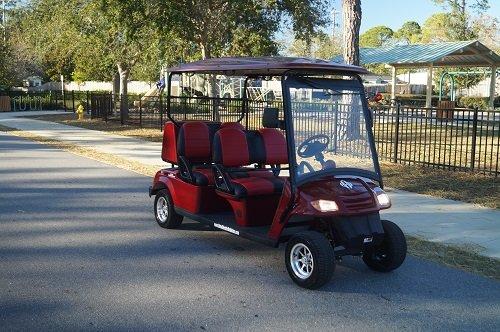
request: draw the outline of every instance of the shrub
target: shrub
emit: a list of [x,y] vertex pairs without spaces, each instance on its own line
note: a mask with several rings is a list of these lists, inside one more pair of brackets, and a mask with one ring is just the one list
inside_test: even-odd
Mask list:
[[489,98],[485,97],[460,97],[458,100],[457,104],[459,107],[470,108],[477,108],[483,110],[488,108],[488,104]]

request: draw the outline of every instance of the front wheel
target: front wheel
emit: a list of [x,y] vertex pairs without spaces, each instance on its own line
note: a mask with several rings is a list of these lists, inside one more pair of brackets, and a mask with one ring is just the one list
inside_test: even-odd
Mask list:
[[302,287],[310,289],[315,289],[319,288],[330,281],[334,271],[335,265],[333,248],[327,238],[320,233],[311,231],[295,234],[288,242],[285,251],[285,259],[287,271],[294,282]]
[[154,207],[155,219],[160,227],[165,228],[171,229],[176,228],[182,224],[183,217],[175,212],[173,205],[172,200],[169,194],[166,190],[162,190],[155,196]]
[[385,233],[383,241],[377,246],[364,253],[362,258],[365,263],[370,269],[380,272],[389,272],[401,266],[405,259],[407,251],[407,246],[405,236],[400,228],[393,222],[386,220],[382,220],[382,225]]

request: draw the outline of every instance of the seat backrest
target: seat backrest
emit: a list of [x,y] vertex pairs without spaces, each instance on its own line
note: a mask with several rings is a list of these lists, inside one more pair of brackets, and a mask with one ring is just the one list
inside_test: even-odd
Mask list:
[[278,130],[265,128],[258,131],[244,131],[234,128],[222,128],[215,134],[213,144],[213,162],[228,167],[237,167],[252,164],[272,165],[288,163],[287,150],[285,136]]
[[266,157],[264,143],[262,136],[257,130],[249,130],[244,132],[246,136],[249,154],[249,163],[252,164],[261,164],[261,165],[266,163]]
[[178,155],[183,157],[193,163],[200,163],[211,162],[211,148],[210,131],[209,127],[205,122],[199,121],[191,121],[183,124],[180,129],[178,134],[177,151]]
[[287,164],[288,162],[287,146],[285,137],[282,132],[276,129],[268,128],[263,128],[259,130],[259,132],[262,138],[265,152],[265,160],[264,164],[270,165],[279,164]]
[[170,121],[165,123],[163,130],[163,134],[162,149],[161,156],[163,161],[171,163],[176,164],[178,163],[177,156],[177,140],[179,128],[172,122]]
[[237,122],[226,122],[221,124],[220,129],[229,128],[233,128],[243,130],[245,130],[244,126],[241,123]]
[[250,155],[249,155],[247,139],[244,131],[234,128],[223,128],[216,132],[213,142],[213,158],[214,163],[222,165],[226,167],[236,167],[250,164]]

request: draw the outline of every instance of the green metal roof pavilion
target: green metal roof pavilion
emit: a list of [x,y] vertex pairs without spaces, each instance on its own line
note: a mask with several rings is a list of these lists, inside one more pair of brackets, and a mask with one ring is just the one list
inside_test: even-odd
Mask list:
[[[432,88],[432,69],[435,67],[490,67],[492,73],[496,73],[496,69],[500,64],[500,56],[477,40],[471,41],[443,42],[427,44],[397,45],[387,47],[373,48],[360,48],[360,61],[362,65],[375,64],[385,64],[392,67],[392,86],[391,97],[395,97],[396,70],[404,68],[428,68],[427,91],[426,106],[430,106],[431,102]],[[490,90],[490,106],[493,107],[496,75],[491,75]],[[337,57],[331,60],[334,62],[342,62],[342,57]]]

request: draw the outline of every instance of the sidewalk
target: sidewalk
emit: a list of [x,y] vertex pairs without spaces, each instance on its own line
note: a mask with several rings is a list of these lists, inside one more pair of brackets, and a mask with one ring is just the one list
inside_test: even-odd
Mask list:
[[[430,241],[470,246],[479,249],[482,255],[496,258],[500,258],[500,210],[485,208],[471,204],[402,191],[388,189],[394,206],[387,211],[382,212],[382,216],[399,224],[407,234],[421,237]],[[16,113],[0,113],[0,124],[42,136],[93,149],[149,165],[160,166],[165,165],[160,158],[161,152],[161,144],[124,136],[116,135],[39,120],[19,118],[26,115],[55,114],[59,112],[20,112]]]
[[45,121],[23,118],[22,116],[53,114],[64,114],[64,112],[44,111],[36,111],[32,112],[20,112],[0,113],[0,124],[13,128],[29,132],[47,138],[53,139],[96,150],[100,152],[111,154],[148,165],[159,166],[165,165],[161,158],[161,144],[125,136],[119,135],[115,135],[99,131],[92,130]]

